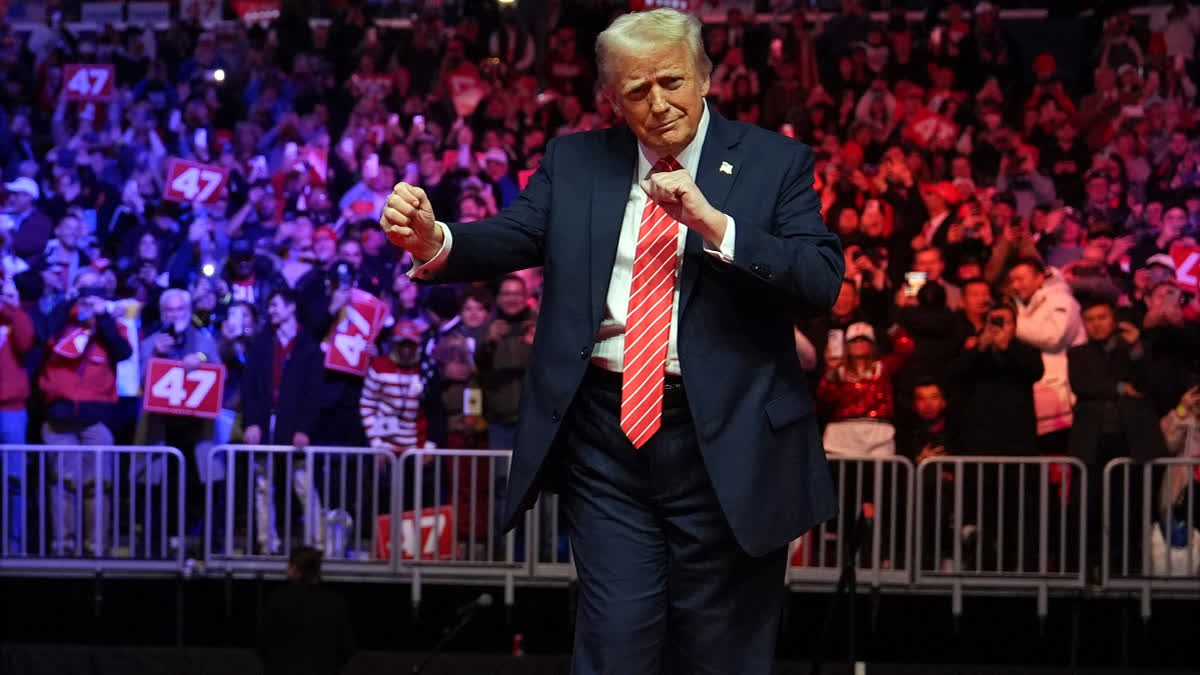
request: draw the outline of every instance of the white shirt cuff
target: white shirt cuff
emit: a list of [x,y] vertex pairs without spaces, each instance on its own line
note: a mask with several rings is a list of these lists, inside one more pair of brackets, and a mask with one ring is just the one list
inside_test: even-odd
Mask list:
[[704,242],[704,251],[720,259],[726,263],[732,263],[734,259],[735,227],[735,220],[730,216],[726,214],[726,228],[720,245],[719,250],[712,249],[707,241]]
[[440,221],[435,221],[443,234],[444,240],[441,248],[433,258],[427,261],[423,261],[413,258],[413,266],[407,273],[409,277],[415,279],[428,280],[435,276],[444,266],[452,247],[452,236],[450,228]]

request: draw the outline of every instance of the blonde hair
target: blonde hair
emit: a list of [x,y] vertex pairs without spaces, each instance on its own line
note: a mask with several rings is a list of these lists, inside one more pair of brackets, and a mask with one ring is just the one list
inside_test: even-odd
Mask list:
[[662,8],[649,11],[628,13],[618,17],[596,38],[596,56],[601,85],[606,88],[612,81],[614,55],[619,52],[634,52],[684,44],[691,52],[695,69],[702,79],[711,78],[712,64],[705,51],[701,31],[701,22],[696,16],[668,8]]

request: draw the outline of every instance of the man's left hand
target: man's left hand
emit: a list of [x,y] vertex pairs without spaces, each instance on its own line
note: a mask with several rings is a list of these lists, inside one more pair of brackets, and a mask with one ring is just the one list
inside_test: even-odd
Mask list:
[[649,198],[661,206],[668,215],[689,228],[696,231],[708,242],[719,244],[724,237],[726,225],[726,216],[710,205],[686,170],[681,169],[675,171],[654,173],[647,179],[641,181],[641,186]]
[[185,371],[189,372],[195,369],[201,362],[200,358],[195,353],[185,355],[181,360],[183,366]]

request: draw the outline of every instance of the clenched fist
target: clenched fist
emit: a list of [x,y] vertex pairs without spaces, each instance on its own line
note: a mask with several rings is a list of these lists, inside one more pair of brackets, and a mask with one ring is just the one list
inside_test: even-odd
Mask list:
[[382,213],[380,224],[389,241],[411,253],[415,260],[429,261],[441,250],[444,238],[441,228],[436,225],[431,204],[425,192],[420,188],[401,182],[396,185],[386,201],[386,205]]
[[673,219],[691,229],[696,231],[707,241],[717,244],[722,241],[726,222],[724,214],[712,207],[685,169],[657,172],[639,183],[649,199],[655,202]]

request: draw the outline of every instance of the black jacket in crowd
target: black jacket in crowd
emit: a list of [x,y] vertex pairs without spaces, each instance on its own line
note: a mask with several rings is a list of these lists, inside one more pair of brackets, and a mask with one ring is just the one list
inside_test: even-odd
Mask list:
[[1147,399],[1118,394],[1118,382],[1129,383],[1140,392],[1147,389],[1148,370],[1145,366],[1145,357],[1139,352],[1136,359],[1127,345],[1115,335],[1105,342],[1093,341],[1071,348],[1068,353],[1070,382],[1076,401],[1069,445],[1070,455],[1090,464],[1097,461],[1097,449],[1103,433],[1119,433],[1123,435],[1128,454],[1138,460],[1145,460],[1165,455],[1165,445],[1153,404]]
[[262,429],[264,444],[290,445],[295,432],[303,432],[311,438],[319,418],[324,358],[318,345],[302,328],[296,333],[294,349],[284,364],[278,402],[274,411],[276,418],[274,433],[270,433],[271,402],[276,338],[274,330],[268,326],[255,337],[246,360],[246,367],[243,382],[243,410],[245,428],[256,425]]
[[947,374],[951,382],[950,443],[957,455],[1024,455],[1036,445],[1037,433],[1032,385],[1042,377],[1044,369],[1041,352],[1015,338],[1004,352],[967,349],[951,363]]

